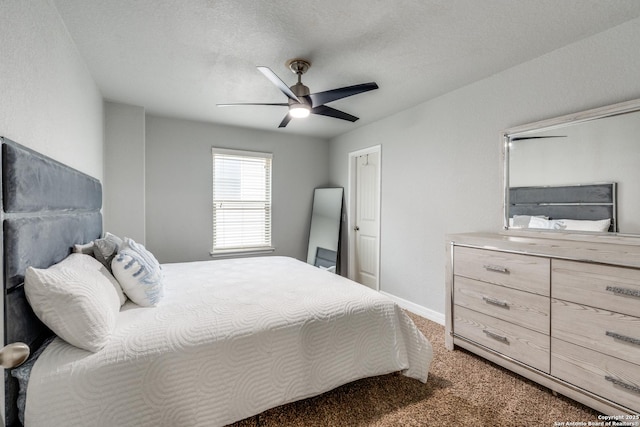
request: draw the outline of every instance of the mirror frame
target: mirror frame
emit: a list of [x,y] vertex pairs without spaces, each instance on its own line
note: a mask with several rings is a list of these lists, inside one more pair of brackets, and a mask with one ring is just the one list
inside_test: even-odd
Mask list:
[[333,272],[337,274],[341,273],[340,269],[341,241],[342,218],[344,210],[344,187],[319,187],[314,189],[309,231],[307,246],[307,255],[306,262],[311,265],[319,266],[316,256],[317,250],[321,246],[318,246],[318,236],[313,233],[318,231],[317,227],[318,218],[315,211],[319,208],[318,204],[321,193],[329,192],[334,193],[333,197],[337,197],[331,201],[340,203],[336,206],[337,210],[332,213],[337,213],[336,223],[331,225],[335,229],[335,233],[328,237],[336,247],[335,252],[336,258]]
[[509,144],[512,137],[520,137],[543,131],[551,130],[579,123],[640,111],[640,99],[635,99],[627,101],[592,109],[526,124],[510,128],[501,132],[502,151],[503,163],[503,230],[513,232],[551,233],[577,234],[618,235],[640,237],[640,234],[613,232],[602,232],[604,233],[567,230],[525,229],[527,230],[509,228]]

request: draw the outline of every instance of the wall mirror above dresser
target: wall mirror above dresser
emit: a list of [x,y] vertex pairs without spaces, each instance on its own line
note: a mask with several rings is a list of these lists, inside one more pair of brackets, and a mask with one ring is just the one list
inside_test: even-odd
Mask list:
[[560,231],[567,233],[618,233],[622,235],[640,236],[640,99],[511,128],[503,132],[504,152],[504,227],[509,230]]

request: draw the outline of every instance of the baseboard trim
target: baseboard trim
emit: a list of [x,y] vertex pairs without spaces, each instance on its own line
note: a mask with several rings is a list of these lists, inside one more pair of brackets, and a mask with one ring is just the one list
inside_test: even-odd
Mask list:
[[411,302],[383,291],[379,292],[392,300],[402,308],[441,325],[445,325],[445,315],[420,305]]

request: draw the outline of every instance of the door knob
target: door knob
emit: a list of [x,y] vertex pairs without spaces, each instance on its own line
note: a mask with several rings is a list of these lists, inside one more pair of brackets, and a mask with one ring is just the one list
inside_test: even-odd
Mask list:
[[354,226],[354,228],[352,228],[356,231],[359,231],[359,226]]

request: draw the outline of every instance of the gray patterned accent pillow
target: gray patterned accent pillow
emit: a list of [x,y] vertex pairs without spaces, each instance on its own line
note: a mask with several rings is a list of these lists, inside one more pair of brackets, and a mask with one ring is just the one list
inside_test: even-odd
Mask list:
[[113,259],[117,254],[123,244],[123,240],[117,236],[108,232],[106,232],[103,238],[95,240],[93,249],[94,257],[102,263],[107,268],[109,272],[112,272],[111,264]]
[[94,249],[95,245],[93,241],[90,242],[85,244],[75,244],[73,248],[73,253],[79,253],[88,255],[93,256],[95,257],[94,253]]

